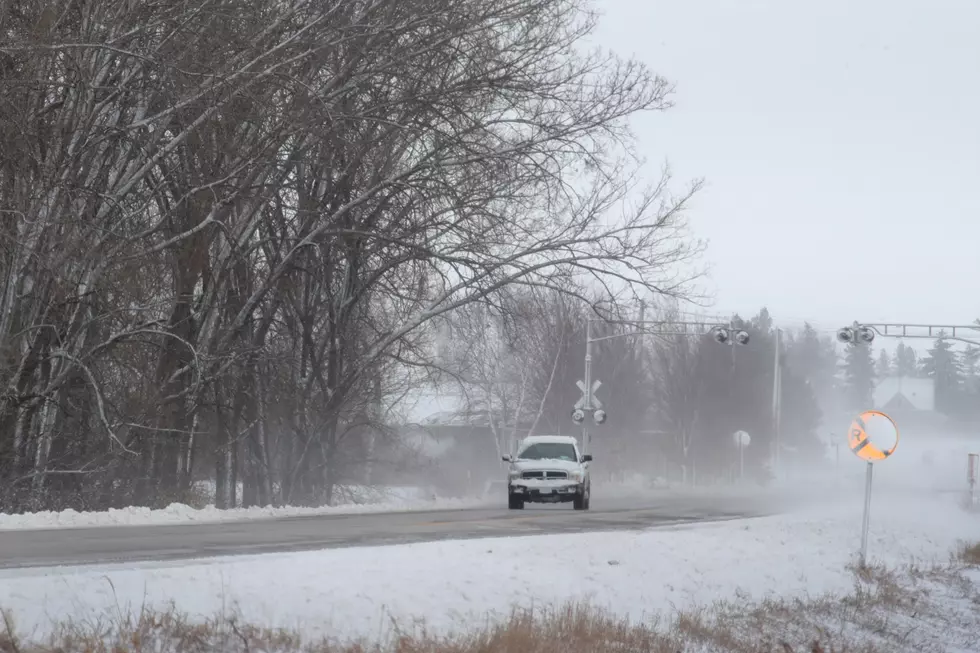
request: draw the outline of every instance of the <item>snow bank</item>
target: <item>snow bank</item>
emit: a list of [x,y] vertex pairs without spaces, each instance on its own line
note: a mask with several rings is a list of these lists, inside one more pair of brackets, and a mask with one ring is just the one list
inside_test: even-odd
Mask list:
[[153,510],[141,507],[131,507],[100,512],[80,512],[72,510],[18,514],[0,514],[0,530],[98,527],[103,526],[145,526],[195,522],[210,523],[316,515],[474,508],[488,505],[483,499],[452,499],[428,497],[418,488],[362,488],[344,489],[340,496],[346,502],[341,505],[312,508],[298,507],[260,507],[220,510],[212,506],[201,508],[175,503],[164,509]]
[[[512,605],[551,604],[579,598],[633,618],[733,597],[738,591],[751,598],[841,592],[852,589],[853,577],[847,569],[860,542],[861,498],[858,494],[826,502],[789,515],[625,533],[604,533],[475,540],[214,559],[202,561],[88,568],[17,570],[0,572],[0,604],[13,612],[21,631],[44,627],[52,616],[94,618],[129,608],[173,602],[192,616],[208,616],[233,609],[255,624],[298,628],[308,636],[383,637],[393,619],[403,627],[422,617],[435,631],[463,628],[474,620],[505,613]],[[960,540],[980,541],[980,516],[960,511],[950,498],[905,496],[875,498],[869,551],[872,560],[893,564],[911,560],[944,561]]]

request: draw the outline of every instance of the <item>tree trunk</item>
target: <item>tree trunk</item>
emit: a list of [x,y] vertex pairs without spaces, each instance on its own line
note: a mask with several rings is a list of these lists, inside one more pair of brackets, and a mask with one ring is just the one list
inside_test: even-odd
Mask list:
[[256,454],[258,461],[256,468],[257,483],[259,488],[259,495],[258,499],[259,505],[266,506],[278,503],[273,495],[272,476],[272,468],[269,454],[268,433],[268,418],[266,410],[267,395],[264,377],[259,371],[258,367],[254,365],[253,370],[255,377],[257,418],[256,423],[255,438]]
[[215,417],[217,438],[215,450],[215,507],[219,509],[228,509],[231,505],[231,496],[229,489],[231,471],[230,467],[229,430],[225,408],[221,382],[216,380],[214,384]]

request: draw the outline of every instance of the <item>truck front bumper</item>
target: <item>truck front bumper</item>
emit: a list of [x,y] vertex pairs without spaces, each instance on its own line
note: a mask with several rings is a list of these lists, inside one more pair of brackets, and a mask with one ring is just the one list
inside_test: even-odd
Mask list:
[[551,481],[545,480],[517,479],[509,483],[509,493],[513,496],[522,498],[525,502],[540,503],[552,503],[572,501],[585,492],[585,485],[574,481],[562,480]]

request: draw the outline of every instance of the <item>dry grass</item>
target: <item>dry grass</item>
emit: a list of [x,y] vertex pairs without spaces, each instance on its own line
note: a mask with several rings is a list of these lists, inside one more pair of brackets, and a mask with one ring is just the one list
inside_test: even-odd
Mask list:
[[968,565],[977,567],[980,566],[980,542],[974,543],[966,543],[961,546],[958,552],[958,559],[962,562]]
[[630,622],[589,605],[573,604],[554,609],[514,611],[507,620],[492,622],[452,636],[430,634],[417,627],[411,635],[397,632],[383,643],[303,642],[297,633],[255,627],[226,616],[198,623],[175,612],[144,612],[132,618],[120,610],[114,619],[97,623],[64,622],[46,642],[30,642],[14,637],[15,626],[7,617],[5,634],[0,634],[0,653],[396,653],[903,653],[939,653],[958,646],[971,651],[976,645],[975,633],[980,632],[980,594],[975,583],[966,576],[978,547],[965,547],[960,559],[967,563],[938,567],[909,566],[898,570],[876,567],[854,570],[854,589],[846,595],[753,601],[744,598],[679,613],[663,621]]

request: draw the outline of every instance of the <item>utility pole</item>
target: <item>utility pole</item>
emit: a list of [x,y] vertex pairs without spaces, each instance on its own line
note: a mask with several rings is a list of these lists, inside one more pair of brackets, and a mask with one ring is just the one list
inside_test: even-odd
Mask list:
[[[592,383],[592,345],[593,341],[592,336],[592,320],[587,320],[586,325],[586,350],[584,362],[585,366],[584,373],[584,410],[592,410],[594,402]],[[591,452],[591,437],[588,427],[583,421],[583,429],[582,434],[583,440],[582,444],[587,454]]]
[[780,423],[781,379],[780,356],[780,341],[781,329],[777,327],[775,330],[775,343],[774,366],[772,407],[773,433],[773,461],[774,473],[779,469],[781,460],[780,455]]

